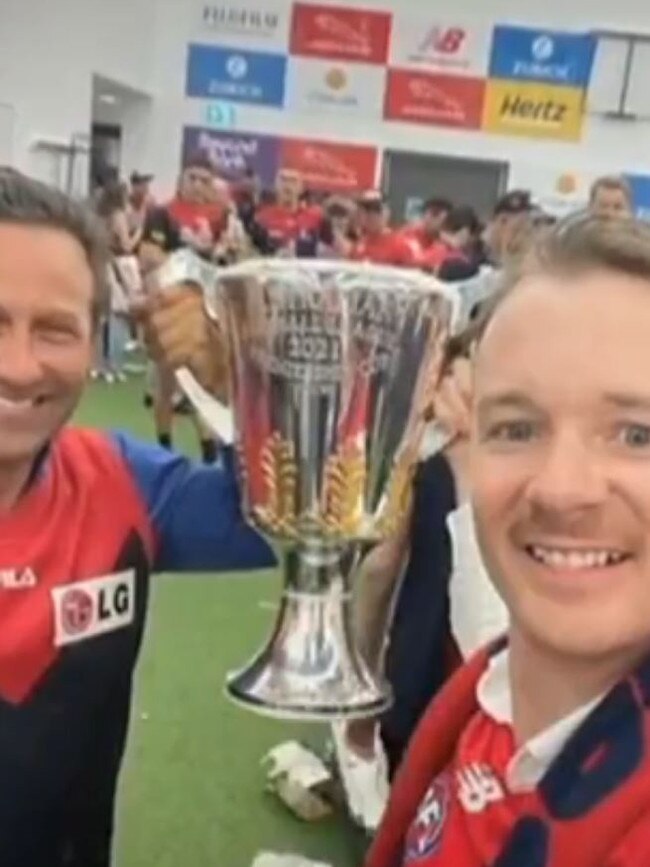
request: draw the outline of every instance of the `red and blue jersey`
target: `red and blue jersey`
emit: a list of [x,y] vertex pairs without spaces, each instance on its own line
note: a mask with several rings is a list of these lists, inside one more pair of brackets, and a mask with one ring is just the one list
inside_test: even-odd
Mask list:
[[511,726],[495,721],[477,705],[476,686],[488,662],[488,653],[479,654],[458,671],[428,708],[411,742],[408,753],[394,783],[387,810],[364,867],[622,867],[646,867],[650,862],[650,658],[615,685],[569,738],[536,787],[519,792],[508,789],[506,770],[517,749]]
[[69,428],[61,433],[49,448],[29,488],[14,510],[0,517],[0,864],[4,867],[105,867],[109,864],[115,787],[128,727],[132,677],[144,629],[151,574],[158,571],[250,569],[274,564],[270,548],[243,520],[231,457],[220,467],[207,467],[125,436]]

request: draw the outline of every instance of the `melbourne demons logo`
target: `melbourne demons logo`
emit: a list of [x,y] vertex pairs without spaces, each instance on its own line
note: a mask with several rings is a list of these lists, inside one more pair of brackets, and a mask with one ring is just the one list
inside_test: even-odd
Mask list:
[[410,828],[405,841],[404,861],[406,865],[415,863],[434,854],[439,849],[449,809],[449,784],[446,776],[442,775],[436,779],[428,791],[420,806],[417,817]]

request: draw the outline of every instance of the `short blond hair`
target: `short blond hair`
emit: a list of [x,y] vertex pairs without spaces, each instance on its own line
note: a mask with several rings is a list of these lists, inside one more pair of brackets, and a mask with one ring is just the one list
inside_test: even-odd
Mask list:
[[506,298],[528,277],[539,275],[574,275],[601,269],[650,281],[650,225],[634,218],[615,220],[582,215],[565,220],[552,227],[537,231],[531,237],[530,246],[509,262],[496,292],[486,304],[474,329],[474,342],[480,341],[492,319]]

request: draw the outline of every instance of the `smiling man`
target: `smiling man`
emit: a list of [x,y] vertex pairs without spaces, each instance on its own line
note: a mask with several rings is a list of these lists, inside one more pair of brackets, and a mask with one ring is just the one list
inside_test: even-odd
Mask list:
[[367,861],[368,867],[489,867],[646,867],[650,862],[650,713],[650,261],[650,228],[637,222],[579,219],[560,226],[538,240],[487,317],[476,347],[474,360],[471,487],[477,528],[485,564],[511,615],[509,636],[462,668],[430,707],[415,736],[393,790],[390,805]]
[[0,782],[0,864],[4,867],[105,867],[109,864],[115,789],[128,727],[132,675],[143,633],[151,573],[159,570],[252,568],[273,562],[267,546],[243,523],[230,456],[222,468],[195,466],[183,458],[127,437],[65,427],[83,392],[91,363],[106,263],[104,246],[92,217],[65,196],[9,170],[0,170]]

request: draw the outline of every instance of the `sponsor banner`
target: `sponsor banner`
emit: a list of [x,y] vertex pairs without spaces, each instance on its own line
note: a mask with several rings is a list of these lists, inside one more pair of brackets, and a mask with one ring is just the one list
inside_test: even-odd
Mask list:
[[382,115],[386,78],[385,67],[356,63],[350,63],[291,57],[288,66],[285,105],[291,110],[303,113],[319,113],[334,112],[339,117],[350,115],[356,118],[381,119]]
[[480,129],[483,111],[485,88],[485,80],[465,77],[448,76],[394,69],[389,71],[385,108],[385,119],[406,121],[471,129]]
[[189,157],[198,152],[205,153],[214,164],[220,175],[229,180],[239,180],[247,169],[253,169],[260,179],[263,186],[273,187],[280,159],[280,142],[278,138],[270,136],[218,131],[196,127],[184,127],[182,162],[183,166]]
[[286,57],[281,55],[204,45],[190,44],[188,53],[186,95],[190,97],[210,98],[275,107],[282,107],[284,100],[286,69]]
[[509,81],[488,81],[487,85],[483,118],[483,130],[508,135],[520,135],[535,138],[547,138],[578,142],[581,136],[584,113],[585,94],[582,89]]
[[307,188],[350,193],[374,187],[375,182],[378,153],[375,147],[297,139],[283,139],[280,160],[282,166],[302,172]]
[[490,25],[443,17],[437,17],[433,14],[422,16],[395,14],[393,21],[390,55],[390,63],[393,67],[436,73],[486,77],[489,63],[492,29]]
[[294,55],[377,64],[387,63],[391,24],[391,13],[345,7],[312,5],[303,3],[295,3],[291,29],[290,52]]
[[509,184],[512,189],[527,189],[531,191],[533,201],[545,212],[559,218],[582,211],[587,208],[591,184],[597,175],[591,171],[584,171],[574,166],[540,165],[535,161],[525,160],[520,162],[515,161],[510,164]]
[[632,198],[634,211],[638,219],[650,221],[650,176],[636,175],[626,175],[626,179],[630,185],[632,193]]
[[239,47],[244,45],[248,48],[282,52],[287,52],[289,38],[291,9],[290,5],[282,0],[264,0],[242,3],[231,0],[227,2],[200,3],[197,7],[197,19],[194,31],[199,38],[225,46]]
[[497,26],[494,30],[489,72],[490,78],[535,81],[586,89],[590,80],[596,44],[595,36],[587,34],[537,30],[517,27]]

